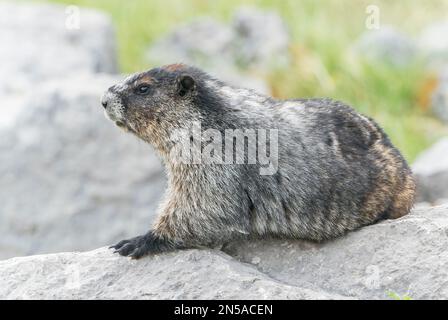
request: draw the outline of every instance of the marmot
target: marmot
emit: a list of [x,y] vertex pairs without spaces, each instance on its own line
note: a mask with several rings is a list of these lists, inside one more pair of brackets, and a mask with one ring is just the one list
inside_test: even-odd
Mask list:
[[[347,232],[385,219],[402,217],[410,211],[415,197],[415,182],[408,164],[383,131],[374,121],[342,103],[328,99],[301,99],[279,100],[245,89],[232,86],[214,78],[197,68],[181,64],[172,64],[133,75],[106,91],[101,101],[107,116],[120,127],[152,145],[159,154],[167,169],[168,187],[157,218],[153,226],[146,234],[122,241],[112,247],[121,255],[139,258],[148,254],[188,248],[214,247],[239,239],[275,237],[321,241],[341,236]],[[249,163],[248,153],[251,147],[246,136],[243,145],[243,163],[200,163],[179,161],[173,150],[177,143],[173,133],[176,129],[188,128],[199,122],[202,130],[213,129],[220,134],[234,129],[243,132],[247,129],[277,130],[277,140],[267,142],[268,156],[276,155],[274,170],[267,174],[260,174],[261,163],[258,156],[256,163]],[[207,143],[201,139],[199,150],[203,151]],[[214,156],[224,157],[217,148]],[[231,150],[237,145],[232,137]],[[257,142],[263,136],[257,131]],[[260,143],[254,146],[259,151]]]

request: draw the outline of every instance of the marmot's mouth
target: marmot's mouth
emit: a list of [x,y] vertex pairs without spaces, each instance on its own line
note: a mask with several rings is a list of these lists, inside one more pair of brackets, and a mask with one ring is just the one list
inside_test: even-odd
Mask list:
[[130,132],[136,134],[136,132],[128,125],[124,122],[120,121],[115,121],[115,123],[117,126],[125,131]]
[[116,121],[115,123],[118,127],[122,128],[126,128],[126,126],[123,122],[119,121]]

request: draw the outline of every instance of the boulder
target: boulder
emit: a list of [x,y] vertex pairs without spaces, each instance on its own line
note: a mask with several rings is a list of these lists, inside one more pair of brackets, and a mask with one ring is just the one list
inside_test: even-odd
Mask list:
[[162,65],[180,62],[197,66],[206,70],[216,77],[238,86],[254,89],[260,92],[267,93],[268,89],[267,85],[262,79],[242,73],[238,69],[234,59],[234,41],[235,35],[233,30],[226,25],[208,17],[203,17],[192,22],[178,27],[169,34],[155,41],[148,50],[146,56],[151,63],[157,65]]
[[270,11],[264,11],[249,7],[242,7],[236,11],[230,24],[225,24],[208,17],[199,18],[189,23],[178,27],[165,36],[157,40],[148,48],[146,56],[150,63],[158,65],[179,62],[195,65],[204,69],[219,78],[238,86],[254,89],[263,93],[269,93],[268,85],[263,80],[263,75],[276,68],[286,68],[289,64],[289,48],[290,36],[286,25],[277,13]]
[[438,75],[437,84],[434,90],[431,94],[431,108],[433,113],[442,121],[448,124],[448,67],[443,68],[439,68]]
[[413,299],[446,299],[448,295],[448,284],[445,266],[448,262],[446,251],[448,243],[448,205],[414,210],[411,214],[396,220],[389,220],[362,228],[341,238],[321,244],[276,240],[268,240],[260,242],[249,242],[232,246],[225,250],[243,262],[255,264],[258,270],[277,280],[311,290],[318,289],[344,296],[363,299],[386,299],[392,297],[409,297]]
[[383,26],[377,30],[372,30],[365,32],[355,44],[354,48],[357,53],[368,60],[376,63],[381,62],[396,67],[403,67],[409,64],[417,55],[417,46],[411,38],[390,26]]
[[18,97],[10,96],[8,105],[0,106],[0,168],[0,234],[0,258],[32,254],[72,250],[87,250],[111,244],[124,238],[147,232],[166,184],[162,166],[151,147],[129,134],[122,131],[105,118],[99,98],[107,88],[122,78],[97,74],[73,76],[64,80],[50,80],[36,84],[23,96]]
[[214,67],[218,61],[226,65],[233,64],[233,44],[234,34],[233,30],[226,25],[208,17],[202,17],[180,26],[176,28],[166,35],[155,41],[148,50],[148,59],[149,59],[159,64],[181,62],[197,64],[205,68]]
[[417,180],[418,193],[418,201],[424,201],[432,203],[443,202],[448,198],[448,138],[442,139],[420,155],[415,161],[412,167]]
[[221,252],[209,250],[191,250],[167,254],[163,254],[135,261],[113,254],[111,250],[104,248],[83,253],[64,253],[15,258],[0,262],[0,299],[332,299],[339,298],[339,296],[292,286],[273,279],[258,271],[252,266],[240,263]]
[[235,60],[240,64],[246,67],[252,67],[261,70],[268,70],[274,68],[286,68],[290,63],[289,51],[290,37],[289,31],[283,19],[274,11],[264,11],[256,9],[252,7],[242,7],[235,12],[232,23],[235,35],[235,46],[237,49],[235,52]]
[[223,251],[209,249],[197,250],[187,250],[149,256],[136,260],[114,255],[110,250],[103,248],[89,252],[63,253],[14,258],[0,262],[0,298],[5,299],[208,299],[402,299],[448,299],[447,271],[448,257],[446,250],[448,243],[448,205],[436,207],[415,209],[411,214],[396,220],[389,220],[363,228],[338,239],[318,244],[305,241],[275,240],[252,241],[228,244]]
[[448,21],[438,21],[429,25],[423,29],[418,38],[418,46],[420,51],[431,69],[437,70],[441,67],[448,65],[448,41],[447,37],[448,31]]
[[81,9],[75,6],[65,6],[19,2],[0,2],[0,60],[4,63],[0,64],[0,74],[5,75],[0,80],[0,94],[19,91],[27,91],[28,87],[43,80],[57,77],[63,79],[75,73],[89,72],[96,73],[100,72],[113,73],[117,71],[114,30],[110,19],[107,15],[91,9]]

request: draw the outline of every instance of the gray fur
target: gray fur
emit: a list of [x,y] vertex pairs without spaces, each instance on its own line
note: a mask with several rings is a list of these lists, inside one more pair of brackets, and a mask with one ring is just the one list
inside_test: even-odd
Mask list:
[[[148,234],[121,242],[114,247],[120,254],[138,258],[146,254],[182,248],[215,246],[237,239],[272,237],[306,239],[320,241],[340,236],[347,232],[386,218],[395,218],[408,213],[413,203],[415,187],[410,169],[397,149],[393,147],[386,135],[373,120],[361,115],[342,103],[326,99],[277,100],[246,89],[231,87],[195,68],[183,65],[170,65],[132,76],[123,83],[109,89],[105,97],[108,103],[106,111],[113,120],[153,146],[159,153],[167,168],[169,185],[156,222]],[[174,129],[184,127],[200,119],[203,129],[212,128],[221,130],[232,128],[279,129],[279,156],[277,173],[264,176],[259,174],[258,165],[179,164],[171,158],[170,148],[174,147],[169,135]],[[179,92],[179,80],[187,74],[194,79],[194,87]],[[143,82],[151,85],[151,93],[145,96],[137,96],[133,90]]]

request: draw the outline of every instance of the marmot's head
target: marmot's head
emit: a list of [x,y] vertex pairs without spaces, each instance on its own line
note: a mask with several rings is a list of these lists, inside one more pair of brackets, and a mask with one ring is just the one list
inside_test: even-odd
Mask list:
[[118,126],[134,134],[158,148],[167,148],[169,143],[168,138],[171,132],[176,129],[186,127],[193,121],[201,121],[201,112],[197,109],[198,84],[208,76],[195,68],[180,64],[175,64],[132,75],[119,84],[110,87],[104,94],[101,100],[106,116]]

